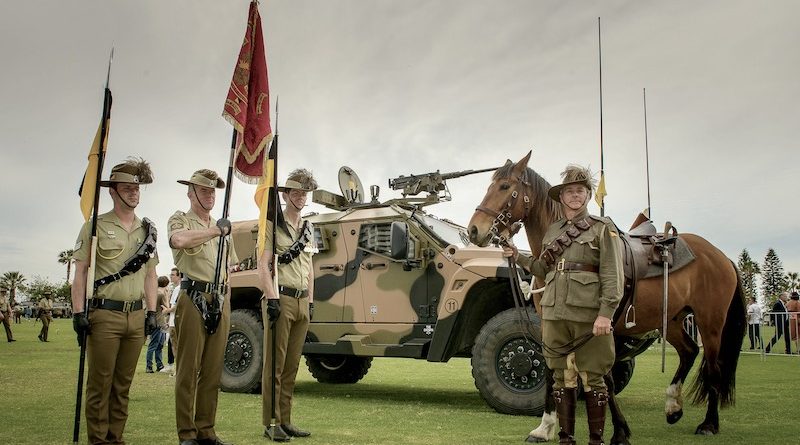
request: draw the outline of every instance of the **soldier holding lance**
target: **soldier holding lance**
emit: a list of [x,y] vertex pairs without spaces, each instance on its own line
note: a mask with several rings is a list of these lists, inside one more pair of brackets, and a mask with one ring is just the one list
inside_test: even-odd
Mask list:
[[[543,249],[539,258],[522,258],[520,262],[536,276],[544,279],[545,289],[541,300],[542,314],[542,336],[547,364],[554,374],[554,395],[560,428],[559,437],[561,444],[575,444],[574,432],[578,377],[583,382],[589,428],[589,445],[602,445],[608,392],[603,377],[610,371],[615,359],[615,346],[612,331],[611,320],[623,294],[623,274],[621,243],[616,226],[609,218],[588,215],[587,205],[594,189],[594,182],[588,169],[571,165],[562,173],[563,183],[550,188],[548,196],[560,204],[564,216],[549,227],[543,239]],[[517,249],[513,245],[504,249],[507,256],[517,256]]]
[[[262,413],[265,435],[274,441],[284,442],[294,437],[306,437],[312,434],[298,428],[291,423],[291,411],[295,380],[310,319],[313,315],[313,288],[314,278],[312,264],[312,255],[314,248],[313,226],[302,218],[300,213],[306,203],[308,192],[316,190],[317,184],[311,173],[303,168],[291,172],[284,186],[278,188],[287,204],[282,218],[278,218],[277,229],[273,232],[271,225],[266,230],[266,245],[272,245],[274,232],[278,259],[277,280],[277,296],[271,272],[273,264],[272,249],[265,249],[258,262],[258,270],[263,292],[262,303],[262,318],[275,324],[275,339],[271,339],[272,329],[264,328],[264,363],[262,375]],[[275,407],[276,424],[273,430],[270,426],[273,408],[271,394],[274,389],[277,407]],[[275,381],[272,383],[272,341],[276,341],[275,372]]]
[[[155,310],[156,306],[156,229],[147,218],[139,219],[134,212],[140,201],[140,184],[151,184],[153,180],[149,165],[144,160],[132,158],[113,167],[108,181],[100,181],[100,187],[108,187],[113,203],[113,210],[97,217],[97,241],[95,263],[95,276],[89,278],[88,273],[91,259],[91,221],[87,221],[80,230],[74,251],[76,273],[72,288],[73,326],[80,342],[87,338],[88,370],[85,411],[89,444],[124,444],[123,433],[128,415],[128,395],[145,337],[156,328]],[[84,308],[87,285],[95,289]],[[148,312],[143,310],[143,298]]]
[[221,236],[230,235],[231,225],[227,219],[216,220],[209,215],[216,201],[216,188],[225,189],[225,182],[213,171],[204,169],[194,172],[189,180],[179,180],[178,183],[187,185],[190,208],[188,212],[177,211],[169,220],[169,242],[173,253],[175,265],[183,274],[175,311],[176,371],[175,397],[177,434],[181,445],[227,445],[215,435],[215,421],[219,387],[230,324],[230,290],[226,284],[229,265],[238,262],[232,243],[228,238],[223,258],[220,283],[218,289],[213,286]]

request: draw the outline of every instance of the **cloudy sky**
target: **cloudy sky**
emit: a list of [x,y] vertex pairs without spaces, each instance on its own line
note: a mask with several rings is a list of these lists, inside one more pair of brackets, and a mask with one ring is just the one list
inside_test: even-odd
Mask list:
[[[734,259],[744,247],[760,262],[769,247],[775,247],[787,271],[800,271],[797,128],[800,115],[799,2],[774,0],[662,1],[270,0],[261,2],[272,96],[280,98],[281,177],[299,165],[313,170],[323,188],[338,192],[336,173],[342,164],[355,168],[365,185],[380,184],[383,199],[399,196],[388,189],[386,179],[403,174],[493,167],[533,150],[531,166],[552,183],[566,163],[583,163],[599,169],[600,124],[597,17],[602,17],[603,116],[608,215],[625,228],[647,204],[642,90],[646,87],[653,216],[658,226],[670,219],[680,231],[701,234]],[[99,118],[109,52],[115,46],[111,83],[114,99],[106,171],[129,155],[142,156],[152,164],[157,182],[143,189],[138,215],[151,217],[165,234],[167,218],[177,209],[188,209],[186,189],[175,182],[201,167],[226,172],[231,128],[220,116],[245,28],[248,0],[137,1],[41,0],[0,3],[0,99],[0,161],[4,184],[0,190],[0,273],[11,269],[56,280],[65,278],[64,266],[57,263],[57,252],[73,247],[82,220],[76,194]],[[449,182],[454,201],[430,208],[434,214],[466,224],[489,183],[489,173]],[[234,220],[255,218],[254,187],[235,180],[230,214]],[[167,274],[173,260],[162,236],[160,274]],[[104,194],[100,210],[110,209],[110,199]]]

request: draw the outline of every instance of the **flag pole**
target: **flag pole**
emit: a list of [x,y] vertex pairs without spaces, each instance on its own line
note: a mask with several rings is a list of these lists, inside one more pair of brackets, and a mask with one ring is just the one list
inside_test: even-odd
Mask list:
[[649,159],[648,133],[647,124],[647,117],[646,94],[646,88],[643,88],[644,119],[645,140],[646,158],[646,168],[647,190],[647,200],[648,204],[647,208],[648,214],[648,219],[653,220],[651,204],[650,189]]
[[[108,63],[106,84],[104,90],[104,98],[101,119],[101,128],[98,152],[98,159],[94,189],[90,236],[91,240],[89,266],[86,280],[83,310],[88,316],[88,300],[92,297],[94,290],[95,262],[97,246],[97,222],[100,190],[99,190],[105,155],[105,146],[108,133],[108,123],[112,100],[110,88],[110,76],[114,53],[114,48],[112,47]],[[86,331],[83,331],[81,335],[75,409],[73,431],[73,443],[77,445],[79,441],[81,412],[87,343]]]
[[[279,102],[279,97],[276,98],[275,134],[272,142],[274,150],[272,188],[274,204],[272,219],[272,261],[273,285],[274,293],[279,299],[278,280],[278,256],[276,246],[276,230],[278,222],[278,214],[280,211],[280,202],[277,187],[278,157],[278,134]],[[271,414],[270,427],[273,434],[273,442],[276,425],[276,324],[277,320],[270,322],[271,352]]]
[[[598,17],[598,38],[599,72],[600,121],[600,162],[601,166],[600,173],[601,182],[605,185],[604,180],[604,164],[603,141],[603,110],[602,87],[602,62],[601,39],[601,30],[600,17]],[[602,197],[600,209],[601,216],[605,216],[605,196]]]
[[[228,169],[226,178],[227,182],[223,203],[222,218],[227,219],[229,215],[229,208],[231,195],[233,172],[233,168],[237,144],[237,131],[235,127],[232,132],[231,144]],[[219,242],[215,269],[215,273],[213,285],[218,298],[220,298],[219,291],[219,287],[222,274],[222,267],[227,266],[222,262],[228,257],[226,249],[226,235],[222,230],[219,238]],[[221,300],[220,311],[222,311],[222,306],[223,302]],[[224,299],[224,295],[221,295],[222,299]]]

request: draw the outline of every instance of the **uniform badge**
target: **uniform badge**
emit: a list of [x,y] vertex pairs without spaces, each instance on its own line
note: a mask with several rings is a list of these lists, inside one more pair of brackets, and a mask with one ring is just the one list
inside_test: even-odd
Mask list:
[[184,228],[184,224],[181,222],[175,222],[170,225],[170,230],[175,230]]

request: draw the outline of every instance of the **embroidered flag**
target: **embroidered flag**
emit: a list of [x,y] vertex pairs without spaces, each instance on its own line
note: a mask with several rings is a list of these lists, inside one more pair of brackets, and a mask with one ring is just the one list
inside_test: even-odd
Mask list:
[[272,138],[269,110],[269,91],[266,58],[261,23],[257,2],[253,1],[250,5],[245,36],[236,65],[223,112],[223,117],[231,123],[237,132],[234,172],[238,178],[247,183],[255,184],[263,177],[265,166],[265,148],[269,146]]

